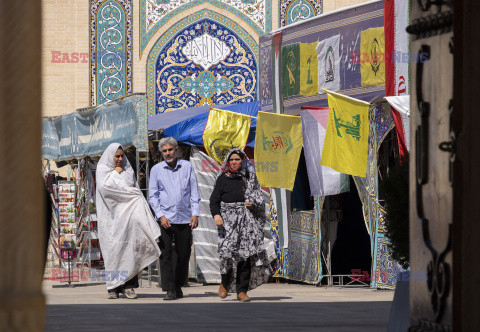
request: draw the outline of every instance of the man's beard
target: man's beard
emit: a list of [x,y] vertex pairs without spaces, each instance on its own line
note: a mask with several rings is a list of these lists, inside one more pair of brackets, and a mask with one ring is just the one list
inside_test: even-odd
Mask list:
[[174,161],[175,159],[175,157],[171,157],[167,158],[167,156],[165,159],[167,163],[170,163]]

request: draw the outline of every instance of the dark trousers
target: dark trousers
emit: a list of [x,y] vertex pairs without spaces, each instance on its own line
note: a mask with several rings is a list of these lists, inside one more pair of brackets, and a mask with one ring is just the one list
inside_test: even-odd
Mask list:
[[[246,293],[248,290],[250,280],[251,268],[250,261],[248,258],[247,260],[238,262],[237,264],[236,287],[237,294],[244,292]],[[221,277],[222,281],[222,285],[228,290],[231,280],[233,271],[231,268],[226,274],[222,274]]]
[[136,275],[130,279],[125,283],[113,289],[109,289],[108,292],[110,292],[114,291],[118,293],[121,293],[124,289],[133,288],[139,288],[138,275]]
[[[188,273],[188,266],[191,252],[192,236],[191,228],[189,224],[171,224],[171,228],[167,229],[161,227],[161,236],[159,244],[161,252],[160,265],[162,289],[165,291],[180,289],[185,283]],[[174,241],[175,245],[174,245],[177,257],[175,265],[172,259],[172,244]]]

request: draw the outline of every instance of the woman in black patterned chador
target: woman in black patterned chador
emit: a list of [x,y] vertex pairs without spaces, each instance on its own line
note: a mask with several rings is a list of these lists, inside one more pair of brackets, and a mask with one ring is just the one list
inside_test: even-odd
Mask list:
[[220,266],[222,281],[219,290],[219,295],[222,299],[226,297],[229,291],[236,291],[238,300],[243,302],[250,301],[246,291],[253,289],[267,281],[272,272],[263,243],[266,218],[264,201],[261,188],[250,161],[243,151],[239,149],[232,149],[227,155],[223,164],[222,174],[217,178],[215,187],[210,198],[210,207],[211,213],[219,230],[219,246]]

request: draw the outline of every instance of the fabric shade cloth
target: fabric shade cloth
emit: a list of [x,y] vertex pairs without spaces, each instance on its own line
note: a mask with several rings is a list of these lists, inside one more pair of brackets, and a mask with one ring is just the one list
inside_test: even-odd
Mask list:
[[160,255],[160,250],[155,240],[160,236],[160,229],[151,212],[149,206],[136,182],[134,172],[127,158],[123,159],[123,172],[119,173],[115,170],[114,155],[121,145],[117,143],[112,143],[107,148],[98,162],[96,174],[96,204],[98,220],[98,232],[102,254],[105,262],[106,280],[107,289],[113,289],[125,283],[157,259]]

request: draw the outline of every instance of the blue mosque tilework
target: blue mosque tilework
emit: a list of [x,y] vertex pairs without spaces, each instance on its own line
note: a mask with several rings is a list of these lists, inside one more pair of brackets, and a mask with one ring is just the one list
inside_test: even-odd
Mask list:
[[216,79],[210,71],[202,71],[197,79],[195,76],[190,76],[183,79],[179,84],[180,88],[184,91],[193,91],[198,93],[202,99],[209,98],[213,96],[217,91],[221,93],[226,93],[235,85],[228,77],[220,76]]
[[[147,60],[147,83],[148,111],[149,115],[181,108],[185,108],[209,104],[230,104],[255,101],[257,97],[257,63],[258,47],[253,38],[234,22],[223,16],[208,10],[203,10],[182,20],[160,38],[152,49]],[[205,64],[192,58],[186,47],[191,48],[192,42],[198,43],[200,37],[203,41],[208,34],[210,42],[214,37],[216,45],[222,45],[228,49],[228,55],[217,59],[212,63]]]
[[280,0],[280,26],[284,26],[305,20],[318,15],[323,12],[323,1],[319,0]]
[[123,0],[90,0],[90,100],[90,105],[99,105],[109,101],[120,98],[132,93],[133,89],[132,82],[132,69],[133,65],[132,52],[132,8],[131,1]]
[[203,4],[210,4],[220,9],[227,10],[238,17],[252,28],[260,35],[267,33],[272,30],[272,23],[271,19],[272,15],[272,0],[174,0],[140,0],[140,56],[142,56],[144,49],[154,34],[171,19],[185,11]]

